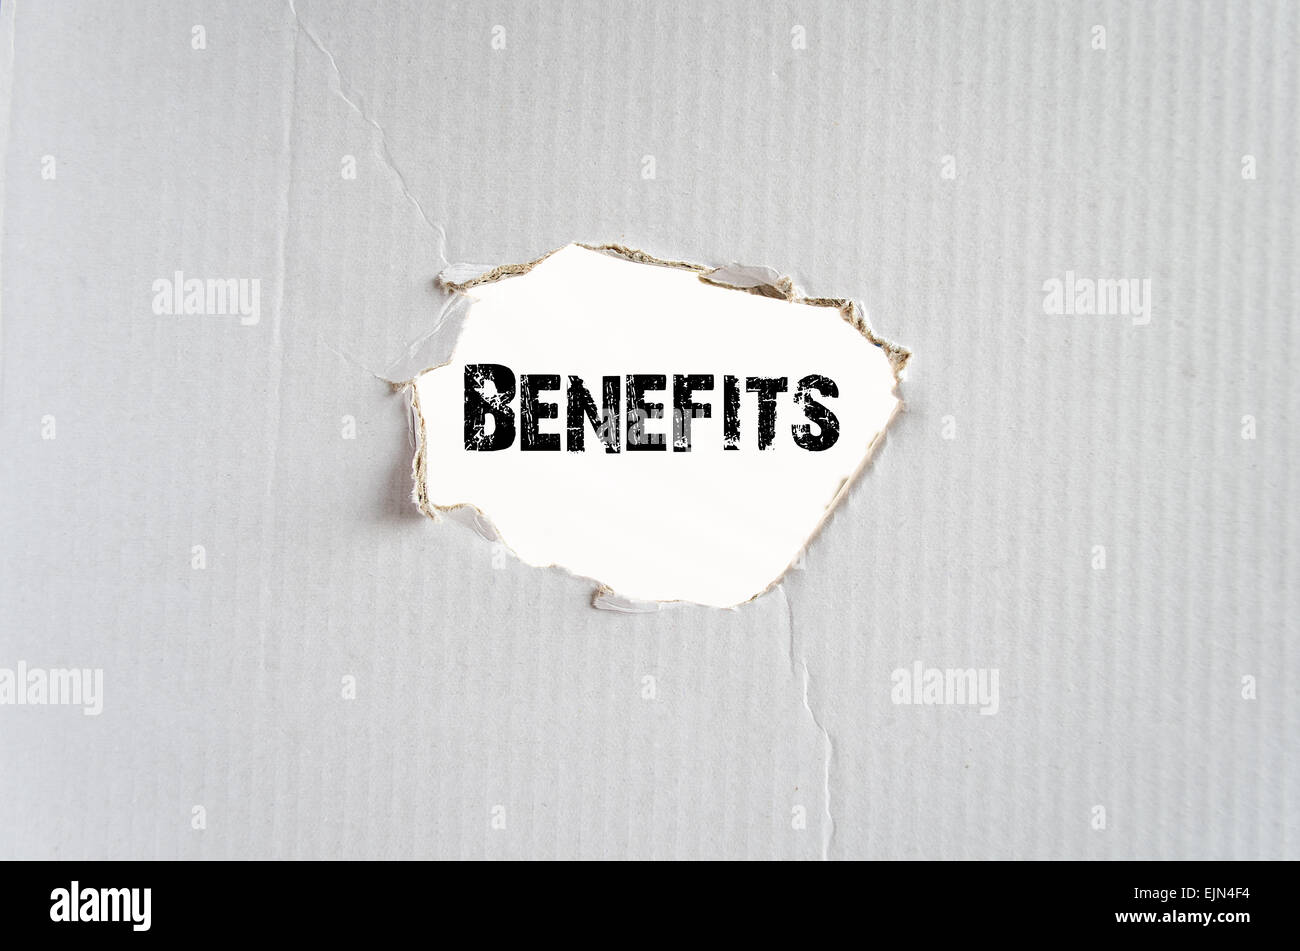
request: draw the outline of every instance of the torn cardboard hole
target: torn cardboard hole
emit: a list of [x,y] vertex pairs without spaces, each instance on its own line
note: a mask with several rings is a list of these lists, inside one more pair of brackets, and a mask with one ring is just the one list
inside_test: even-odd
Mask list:
[[621,611],[652,610],[674,601],[729,608],[753,599],[777,583],[860,472],[901,404],[895,389],[911,353],[876,337],[852,300],[802,297],[790,280],[767,268],[713,267],[660,259],[622,246],[572,244],[532,261],[479,271],[460,264],[441,273],[439,283],[453,293],[459,333],[450,360],[400,384],[409,394],[417,431],[413,499],[435,521],[449,516],[506,546],[528,565],[558,567],[598,582],[595,606]]

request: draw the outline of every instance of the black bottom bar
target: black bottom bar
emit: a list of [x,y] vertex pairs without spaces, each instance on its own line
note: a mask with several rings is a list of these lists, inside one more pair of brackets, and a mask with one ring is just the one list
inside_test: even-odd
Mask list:
[[833,932],[906,939],[920,947],[937,940],[1064,936],[1228,942],[1276,934],[1288,919],[1281,902],[1293,869],[1281,863],[845,863],[821,869],[700,864],[598,870],[578,863],[542,872],[526,864],[488,868],[484,864],[412,863],[12,862],[1,864],[0,925],[6,938],[148,941],[154,937],[248,938],[263,935],[338,940],[415,934],[452,937],[466,928],[483,937],[501,937],[520,927],[535,939],[561,937],[621,943],[638,934],[701,939],[701,931],[732,939],[751,931],[772,937],[774,928],[824,941]]

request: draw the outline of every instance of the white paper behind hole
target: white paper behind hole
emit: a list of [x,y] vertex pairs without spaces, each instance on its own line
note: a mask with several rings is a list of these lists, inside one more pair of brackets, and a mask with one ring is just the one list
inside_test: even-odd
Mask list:
[[[849,324],[834,307],[788,302],[707,284],[690,270],[637,263],[571,244],[524,274],[477,286],[450,363],[422,374],[416,384],[426,437],[426,497],[432,506],[474,505],[494,523],[504,542],[528,565],[561,567],[599,582],[628,598],[733,606],[756,596],[778,579],[818,526],[847,480],[851,479],[897,408],[894,374],[885,351]],[[586,452],[522,452],[518,446],[491,452],[466,451],[463,442],[463,368],[466,363],[501,363],[517,373],[558,373],[562,390],[542,395],[559,403],[559,419],[541,421],[541,431],[563,433],[566,376],[580,375],[598,401],[602,375],[665,374],[669,389],[646,397],[665,403],[664,418],[646,422],[647,431],[665,434],[670,445],[662,452],[626,452],[608,455],[588,427]],[[841,438],[828,450],[813,453],[795,446],[789,426],[806,420],[788,392],[778,397],[775,446],[761,452],[757,446],[757,394],[741,393],[741,451],[722,449],[722,379],[726,375],[788,377],[791,386],[810,372],[826,375],[838,384],[839,397],[823,400],[840,418]],[[713,418],[692,420],[692,452],[672,452],[672,377],[674,373],[712,373],[716,389],[694,397],[713,406]]]

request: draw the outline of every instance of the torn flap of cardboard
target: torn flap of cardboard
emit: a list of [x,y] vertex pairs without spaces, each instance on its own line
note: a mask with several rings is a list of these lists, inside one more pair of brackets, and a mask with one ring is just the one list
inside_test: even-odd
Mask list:
[[733,266],[717,268],[660,259],[623,246],[571,244],[530,262],[482,270],[454,265],[438,281],[456,296],[458,335],[449,360],[399,384],[409,393],[417,432],[413,496],[421,511],[435,519],[456,510],[484,536],[497,539],[528,565],[560,567],[599,584],[593,604],[616,611],[654,610],[674,601],[729,608],[755,598],[776,584],[859,474],[901,404],[896,389],[910,352],[877,337],[851,299],[803,297],[791,281],[768,268]]

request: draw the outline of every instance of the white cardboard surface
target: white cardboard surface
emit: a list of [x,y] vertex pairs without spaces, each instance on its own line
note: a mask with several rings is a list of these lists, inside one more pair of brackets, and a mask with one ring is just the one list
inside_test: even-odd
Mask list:
[[[1291,4],[542,4],[133,3],[123,7],[5,1],[0,7],[4,174],[0,258],[0,664],[103,668],[105,710],[0,706],[0,857],[1295,858],[1297,533],[1296,135],[1298,7]],[[433,525],[412,507],[405,403],[375,378],[434,325],[442,299],[432,277],[450,261],[523,261],[573,240],[619,242],[670,258],[773,266],[813,294],[851,294],[865,303],[876,331],[913,349],[900,416],[862,479],[783,586],[742,609],[623,614],[591,608],[589,582],[503,558],[464,525]],[[1067,273],[1152,280],[1152,320],[1043,314],[1043,283]],[[924,665],[1000,670],[1000,711],[892,703],[891,671]],[[261,318],[155,315],[150,284],[174,274],[261,280]]]

